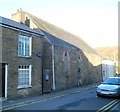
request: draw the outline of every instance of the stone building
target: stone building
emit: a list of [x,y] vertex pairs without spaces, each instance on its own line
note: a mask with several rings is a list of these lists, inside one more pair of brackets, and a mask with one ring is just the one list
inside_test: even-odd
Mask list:
[[12,15],[12,19],[16,21],[26,25],[35,30],[39,32],[39,31],[43,33],[45,35],[43,41],[44,39],[43,50],[43,64],[42,62],[43,68],[43,93],[46,92],[50,92],[53,90],[59,90],[83,85],[101,81],[102,79],[102,65],[101,67],[102,61],[102,57],[92,48],[80,38],[68,32],[64,31],[64,30],[49,23],[24,11],[20,10],[17,11],[17,12]]
[[33,95],[38,95],[42,94],[42,58],[40,54],[42,53],[42,40],[43,34],[35,31],[26,26],[12,20],[2,17],[0,17],[0,97],[10,98],[23,97]]

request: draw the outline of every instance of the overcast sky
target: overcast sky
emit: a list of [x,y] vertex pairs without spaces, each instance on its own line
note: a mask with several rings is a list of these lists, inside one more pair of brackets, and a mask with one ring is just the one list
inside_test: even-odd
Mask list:
[[6,17],[11,19],[11,14],[15,13],[17,9],[21,8],[26,11],[57,26],[78,36],[88,43],[90,46],[94,47],[109,46],[113,46],[117,45],[118,41],[118,1],[120,0],[1,0],[0,3],[0,16]]

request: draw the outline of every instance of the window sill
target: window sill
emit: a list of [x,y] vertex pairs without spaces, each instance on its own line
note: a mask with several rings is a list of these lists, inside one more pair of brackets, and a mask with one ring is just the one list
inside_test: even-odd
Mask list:
[[28,88],[32,88],[32,85],[24,85],[22,86],[18,86],[17,89],[21,89]]
[[18,55],[19,58],[30,58],[31,60],[32,56],[22,56]]

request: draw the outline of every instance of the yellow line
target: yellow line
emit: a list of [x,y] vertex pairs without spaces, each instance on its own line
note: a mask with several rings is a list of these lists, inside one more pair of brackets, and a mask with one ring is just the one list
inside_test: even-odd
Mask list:
[[105,108],[105,111],[109,109],[118,103],[119,103],[119,100],[117,100],[117,101],[110,105],[109,107]]
[[109,103],[97,111],[97,112],[101,112],[102,111],[113,103],[117,101],[118,100],[113,100],[113,101]]
[[24,102],[22,105],[22,103],[18,105],[15,105],[11,107],[4,108],[3,110],[9,110],[20,107],[33,104],[42,102],[53,99],[59,98],[67,95],[68,94],[64,94],[57,96],[53,97],[40,100],[36,101],[33,101],[29,103],[29,102],[24,104]]
[[[24,102],[20,103],[16,104],[18,105],[14,105],[10,107],[5,107],[1,109],[4,110],[9,110],[20,107],[28,105],[37,103],[49,100],[53,99],[58,98],[69,95],[69,93],[65,93],[67,94],[62,94],[58,96],[49,97],[44,99],[32,101],[31,102],[27,101],[23,103]],[[74,91],[76,92],[72,92],[72,94],[80,92],[81,91]]]

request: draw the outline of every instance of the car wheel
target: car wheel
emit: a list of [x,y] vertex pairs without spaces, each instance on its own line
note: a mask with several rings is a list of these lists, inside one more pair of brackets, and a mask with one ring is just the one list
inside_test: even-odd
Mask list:
[[99,93],[98,95],[97,93],[97,97],[100,97]]

